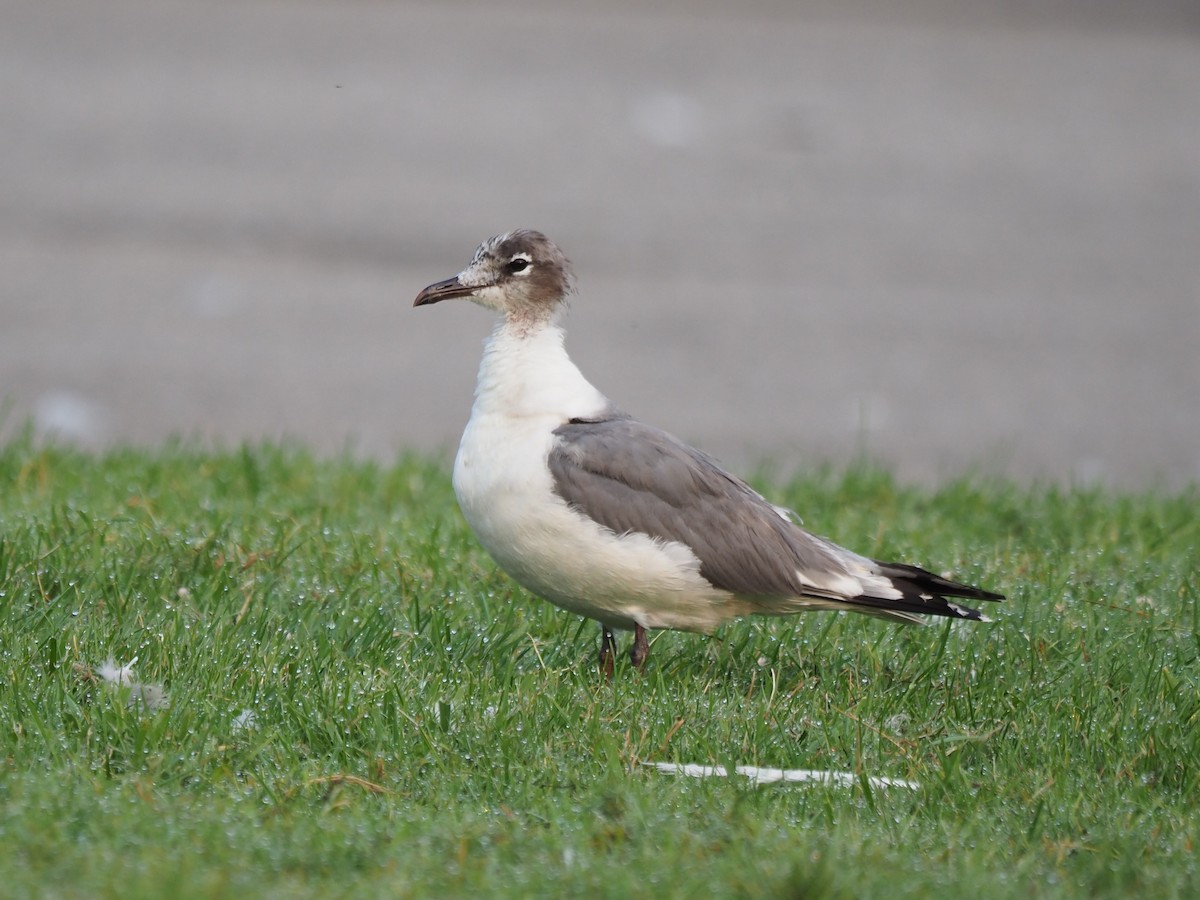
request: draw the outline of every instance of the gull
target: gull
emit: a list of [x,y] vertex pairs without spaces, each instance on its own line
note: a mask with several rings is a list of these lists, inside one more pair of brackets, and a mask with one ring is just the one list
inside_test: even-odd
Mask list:
[[1002,600],[1003,595],[944,578],[917,566],[874,561],[802,529],[790,511],[774,505],[708,455],[621,411],[583,375],[565,351],[563,322],[574,283],[571,265],[560,249],[541,232],[521,229],[503,233],[481,243],[469,265],[457,275],[427,286],[416,296],[414,307],[462,297],[502,315],[485,345],[473,405],[453,466],[453,487],[465,519],[486,551],[520,586],[560,607],[602,623],[600,667],[611,679],[617,647],[612,629],[634,630],[630,661],[641,671],[649,655],[648,629],[670,629],[709,634],[730,618],[751,615],[785,615],[811,610],[849,610],[906,622],[922,622],[925,615],[987,621],[980,612],[953,599]]

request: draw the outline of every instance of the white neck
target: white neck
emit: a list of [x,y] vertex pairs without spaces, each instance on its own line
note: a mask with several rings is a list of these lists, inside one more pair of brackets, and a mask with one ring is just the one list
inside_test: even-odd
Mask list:
[[487,341],[479,370],[472,418],[485,415],[499,415],[509,418],[545,417],[561,421],[572,418],[597,415],[610,405],[604,395],[589,383],[568,356],[564,346],[564,331],[557,323],[543,322],[532,328],[526,323],[505,320],[499,324]]

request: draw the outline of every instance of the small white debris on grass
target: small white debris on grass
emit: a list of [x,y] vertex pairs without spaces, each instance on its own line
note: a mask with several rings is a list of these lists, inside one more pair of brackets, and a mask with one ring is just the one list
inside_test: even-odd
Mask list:
[[[735,767],[735,773],[745,777],[754,785],[784,782],[852,785],[860,783],[863,777],[851,772],[824,770],[784,769],[742,765]],[[643,761],[643,764],[664,773],[699,778],[728,777],[725,766],[708,766],[696,764],[683,764]],[[919,790],[919,782],[883,777],[867,777],[867,782],[873,788],[896,787]]]
[[110,658],[95,669],[96,676],[113,688],[125,688],[129,690],[129,706],[141,705],[146,711],[154,711],[164,707],[169,703],[164,687],[156,684],[140,683],[134,680],[133,667],[137,661],[137,656],[124,665],[118,665]]
[[249,730],[255,728],[257,724],[255,712],[251,709],[243,709],[235,718],[232,723],[232,727],[233,731],[237,732]]
[[95,671],[96,675],[107,683],[117,686],[129,686],[133,684],[133,667],[139,658],[135,657],[123,666],[116,665],[114,660],[110,658],[98,666]]

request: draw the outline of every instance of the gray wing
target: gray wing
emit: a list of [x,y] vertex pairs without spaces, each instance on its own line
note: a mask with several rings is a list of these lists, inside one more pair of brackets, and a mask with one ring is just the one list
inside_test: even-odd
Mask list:
[[[860,612],[913,621],[926,614],[984,621],[982,613],[948,599],[960,597],[993,601],[1004,599],[1001,594],[947,579],[916,566],[870,560],[802,530],[740,479],[724,471],[713,459],[658,429],[628,417],[617,415],[596,420],[573,420],[555,429],[556,440],[548,458],[556,492],[572,507],[619,534],[640,533],[688,545],[700,560],[700,572],[712,585],[744,597],[775,599],[807,597],[842,602]],[[780,606],[779,612],[797,611]]]
[[716,587],[747,597],[797,597],[802,595],[842,599],[846,592],[818,587],[825,581],[843,583],[849,574],[830,546],[797,527],[748,485],[723,470],[711,457],[686,445],[665,432],[630,418],[621,416],[593,421],[573,420],[555,429],[556,440],[548,459],[557,494],[572,507],[619,534],[636,532],[689,545],[701,562],[700,574]]

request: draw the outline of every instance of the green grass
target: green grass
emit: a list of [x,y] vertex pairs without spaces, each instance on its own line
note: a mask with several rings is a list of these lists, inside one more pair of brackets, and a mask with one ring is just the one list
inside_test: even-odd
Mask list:
[[[270,446],[215,453],[184,445],[89,455],[24,439],[0,449],[0,895],[64,897],[387,896],[756,896],[839,897],[1200,895],[1200,820],[1200,511],[1196,493],[1157,497],[965,480],[936,491],[907,488],[872,468],[820,473],[762,489],[800,511],[812,528],[865,553],[921,563],[1008,593],[992,624],[914,627],[833,614],[732,623],[716,637],[658,633],[644,677],[622,662],[612,685],[597,677],[598,629],[523,593],[493,567],[460,520],[443,464],[410,456],[388,466]],[[746,784],[742,779],[689,780],[641,768],[646,760],[844,770],[920,781],[921,789]],[[99,663],[136,657],[138,678],[166,686],[170,705],[151,711],[93,677]]]

